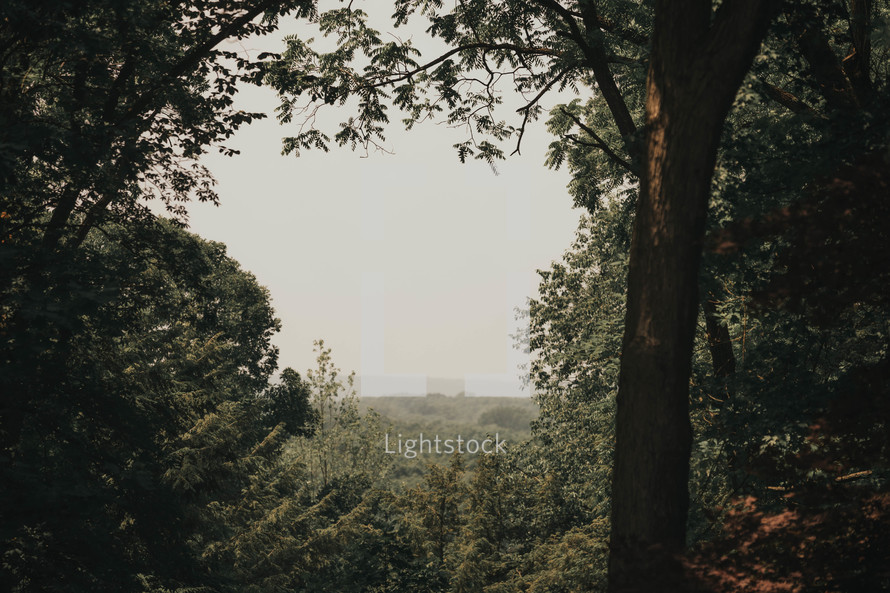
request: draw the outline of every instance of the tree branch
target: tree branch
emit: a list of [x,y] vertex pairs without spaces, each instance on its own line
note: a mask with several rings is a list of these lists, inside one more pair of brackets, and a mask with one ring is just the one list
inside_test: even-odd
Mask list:
[[489,51],[496,51],[500,50],[511,51],[519,55],[542,55],[558,57],[562,57],[562,53],[545,48],[537,48],[505,43],[497,44],[480,42],[460,46],[448,51],[427,63],[411,70],[402,73],[391,78],[367,85],[361,85],[367,89],[379,88],[404,81],[443,62],[452,56],[461,52],[476,49],[483,49]]
[[786,11],[787,20],[798,33],[797,44],[801,53],[807,61],[820,92],[831,106],[843,110],[853,109],[859,107],[859,100],[840,62],[832,49],[824,32],[820,26],[821,22],[815,14],[804,15],[799,12]]
[[583,131],[593,139],[595,143],[587,143],[571,136],[565,136],[576,143],[601,149],[614,162],[639,179],[640,174],[629,162],[622,158],[591,128],[585,124],[577,117],[563,108],[559,110],[569,118]]
[[283,3],[279,0],[266,0],[258,5],[247,9],[245,13],[220,27],[219,31],[187,52],[180,61],[173,65],[155,86],[140,97],[130,108],[121,120],[127,120],[137,116],[150,105],[160,91],[173,83],[183,75],[193,70],[218,44],[235,34],[256,17]]
[[[706,59],[713,58],[712,62],[721,71],[727,64],[727,54],[734,55],[743,62],[749,62],[747,54],[756,50],[770,21],[770,17],[773,7],[769,0],[724,0],[717,12],[709,32],[704,55]],[[752,46],[752,38],[758,42],[746,52],[739,52],[735,49],[740,46]]]
[[[649,41],[649,37],[642,32],[627,28],[620,27],[611,19],[597,15],[596,20],[597,27],[602,30],[612,34],[626,41],[639,45],[647,45]],[[583,18],[583,14],[579,12],[560,6],[563,10],[559,13],[565,17],[566,15],[572,17]],[[548,2],[547,7],[555,9],[557,8]],[[536,0],[540,5],[545,3]]]
[[519,131],[519,135],[515,150],[510,154],[520,154],[520,146],[530,114],[533,108],[548,91],[569,72],[571,71],[572,67],[566,67],[545,85],[541,89],[529,103],[524,106],[516,110],[524,113],[523,120]]
[[[620,133],[624,136],[628,136],[636,132],[636,127],[623,97],[614,80],[604,48],[600,39],[594,39],[592,43],[584,44],[588,49],[588,58],[594,73],[595,80],[609,107]],[[582,12],[588,40],[592,39],[593,33],[596,29],[599,18],[593,1],[589,0],[582,3]]]
[[818,117],[825,117],[817,111],[811,106],[794,95],[761,79],[760,78],[761,87],[765,94],[772,100],[782,105],[794,113],[809,113]]
[[647,45],[649,41],[649,37],[641,32],[626,28],[620,27],[612,20],[599,15],[596,17],[599,28],[616,36],[626,41],[639,45]]
[[842,62],[844,71],[861,100],[870,96],[872,88],[870,72],[871,64],[871,40],[870,36],[872,0],[850,0],[850,20],[849,27],[852,40],[852,52]]
[[601,43],[597,41],[591,42],[591,32],[599,28],[598,21],[598,16],[592,2],[587,2],[582,5],[581,17],[586,29],[586,34],[582,32],[573,13],[560,4],[555,0],[534,0],[535,2],[556,12],[569,28],[569,36],[576,43],[583,54],[588,66],[592,69],[597,85],[607,104],[620,133],[625,137],[636,132],[636,127],[625,102],[615,82],[609,67],[609,62]]

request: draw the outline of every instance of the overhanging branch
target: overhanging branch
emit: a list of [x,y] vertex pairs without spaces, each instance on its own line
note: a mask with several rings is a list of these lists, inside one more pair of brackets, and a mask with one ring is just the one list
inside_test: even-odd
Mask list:
[[595,141],[592,143],[585,142],[571,136],[565,136],[570,140],[576,143],[601,149],[610,159],[636,177],[640,177],[639,172],[627,161],[619,156],[594,130],[585,124],[576,116],[563,108],[559,110],[574,122],[583,131]]
[[515,150],[510,154],[520,154],[520,148],[522,139],[524,135],[525,129],[531,113],[533,109],[539,102],[542,97],[558,82],[563,79],[566,74],[572,70],[572,67],[566,67],[553,78],[545,84],[531,101],[524,106],[516,110],[523,113],[523,120],[519,131],[519,135]]
[[510,51],[520,55],[538,55],[562,57],[562,53],[548,48],[530,47],[505,43],[499,44],[479,42],[460,46],[442,54],[428,63],[378,82],[362,86],[367,89],[378,88],[395,84],[409,79],[416,75],[442,63],[454,55],[466,51],[478,49],[489,51]]
[[609,67],[609,62],[601,43],[591,42],[589,35],[593,27],[598,27],[598,16],[594,6],[589,2],[583,6],[582,19],[587,29],[587,34],[583,33],[577,23],[575,14],[564,7],[555,0],[534,0],[539,4],[556,12],[569,29],[569,36],[578,46],[584,55],[588,66],[592,69],[597,85],[607,104],[620,133],[624,136],[631,135],[636,131],[636,127],[625,102],[619,90]]

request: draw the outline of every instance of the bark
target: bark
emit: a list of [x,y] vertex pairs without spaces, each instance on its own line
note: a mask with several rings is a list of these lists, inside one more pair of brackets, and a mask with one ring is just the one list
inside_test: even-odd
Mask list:
[[849,4],[850,18],[850,34],[852,41],[851,53],[843,60],[843,68],[860,100],[864,102],[868,99],[872,91],[870,67],[871,63],[871,22],[872,0],[851,0]]
[[688,504],[688,466],[692,438],[688,406],[688,390],[698,306],[698,276],[710,186],[721,129],[733,99],[766,30],[769,12],[767,0],[725,0],[712,21],[710,1],[675,3],[663,0],[656,3],[656,18],[647,84],[647,131],[645,160],[630,252],[627,309],[617,403],[615,463],[612,488],[612,514],[608,587],[612,592],[679,591],[682,586],[682,569],[677,557],[684,550]]
[[797,47],[806,60],[820,92],[831,107],[842,110],[851,110],[859,107],[859,101],[841,62],[835,54],[824,31],[824,27],[820,17],[807,10],[799,9],[795,11],[788,11],[786,15],[790,24],[797,32]]
[[79,195],[79,192],[69,184],[64,190],[55,207],[43,233],[42,242],[42,248],[48,252],[52,252],[56,250],[60,243],[68,223],[76,207]]
[[[718,410],[723,407],[726,401],[735,398],[735,389],[733,383],[733,376],[736,370],[736,360],[733,349],[729,330],[724,320],[719,317],[715,302],[706,297],[702,305],[706,326],[706,337],[711,357],[713,372],[718,384],[722,384],[722,392],[713,394],[713,400],[708,401],[712,408]],[[725,449],[726,457],[726,466],[732,490],[736,491],[741,487],[744,478],[740,478],[738,474],[738,458],[736,449],[730,446]],[[722,415],[717,415],[716,422],[723,425],[723,429],[727,435],[735,435],[734,429],[723,424],[724,419]]]
[[767,96],[771,99],[782,105],[794,113],[809,113],[815,116],[820,117],[819,113],[809,105],[794,95],[761,79],[761,85]]

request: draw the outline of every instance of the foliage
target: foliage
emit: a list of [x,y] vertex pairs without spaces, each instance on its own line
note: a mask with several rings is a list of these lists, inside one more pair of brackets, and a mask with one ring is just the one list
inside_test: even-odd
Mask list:
[[[300,150],[314,148],[328,149],[329,143],[368,148],[383,138],[390,104],[403,111],[407,128],[435,116],[466,130],[466,139],[454,145],[461,162],[471,157],[491,162],[505,155],[496,142],[515,137],[517,152],[526,126],[542,114],[541,97],[552,89],[576,89],[579,85],[604,87],[610,110],[619,111],[618,137],[634,133],[631,116],[616,97],[618,85],[639,94],[646,70],[640,60],[650,24],[649,12],[638,3],[622,1],[567,7],[551,0],[490,2],[482,1],[462,2],[447,10],[439,3],[422,0],[398,0],[392,20],[396,28],[418,18],[426,19],[428,33],[446,44],[447,49],[433,59],[420,61],[420,53],[410,39],[389,41],[368,24],[368,13],[351,5],[322,12],[317,21],[322,35],[337,38],[337,48],[329,53],[315,50],[311,41],[288,36],[284,53],[266,69],[266,83],[281,93],[279,118],[283,123],[300,122],[299,134],[284,140],[284,152],[299,154]],[[357,113],[344,121],[333,138],[315,127],[317,111],[325,104],[344,105],[350,97],[358,97]],[[495,108],[503,102],[499,85],[503,81],[525,100],[516,126],[499,119]],[[619,69],[613,80],[609,67]]]
[[312,438],[298,439],[293,443],[294,454],[306,464],[311,487],[325,491],[332,482],[363,476],[372,483],[378,480],[386,465],[382,445],[384,432],[377,415],[372,412],[360,416],[358,409],[358,397],[354,389],[354,372],[349,375],[344,383],[338,368],[333,365],[330,348],[325,349],[323,340],[317,340],[315,344],[317,355],[317,368],[307,373],[307,385],[310,395],[309,403],[316,419]]
[[[316,15],[310,4],[265,2],[6,4],[0,29],[0,304],[3,508],[1,584],[15,591],[94,590],[542,592],[603,590],[606,584],[615,411],[632,215],[639,191],[645,86],[652,18],[650,3],[467,0],[446,9],[441,3],[403,0],[395,3],[395,23],[421,18],[448,48],[437,58],[422,61],[409,40],[387,41],[352,4]],[[690,386],[694,447],[689,478],[692,501],[687,578],[707,590],[878,590],[887,588],[888,382],[885,201],[887,184],[888,10],[883,4],[787,1],[736,99],[724,129],[711,191],[708,246],[700,276],[702,302]],[[215,201],[209,178],[194,160],[258,115],[232,111],[234,84],[262,79],[281,92],[283,122],[305,118],[301,132],[284,144],[291,151],[335,143],[369,147],[382,138],[390,104],[404,111],[409,126],[435,116],[465,128],[468,139],[456,146],[460,159],[504,156],[496,141],[520,140],[526,124],[543,114],[540,102],[549,90],[586,87],[587,96],[550,111],[550,166],[570,168],[574,201],[589,211],[564,259],[541,273],[540,296],[529,304],[531,368],[539,411],[532,440],[498,454],[425,467],[421,483],[397,488],[384,451],[381,417],[360,410],[351,375],[344,377],[320,340],[317,368],[302,376],[289,368],[270,386],[278,355],[270,339],[278,327],[265,290],[225,254],[225,249],[150,217],[139,200],[154,195],[176,214],[189,196]],[[331,53],[291,36],[282,54],[263,64],[217,49],[221,41],[271,31],[279,16],[295,9],[339,41]],[[465,421],[501,426],[521,421],[515,407],[470,408],[464,400],[400,402],[410,421],[454,404]],[[321,104],[343,104],[356,96],[358,113],[332,139],[311,127]],[[515,127],[495,115],[503,79],[525,96]]]
[[[391,450],[395,450],[398,437],[413,438],[421,434],[433,438],[440,434],[443,440],[461,435],[465,439],[485,440],[486,435],[507,442],[506,449],[531,437],[531,423],[537,414],[537,405],[529,398],[447,396],[440,394],[429,394],[425,396],[385,396],[360,399],[359,408],[362,413],[372,410],[380,415],[383,422],[388,425],[389,445]],[[392,461],[387,477],[389,487],[398,491],[424,483],[427,470],[427,462],[439,465],[447,464],[450,456],[443,445],[439,452],[427,451],[415,458],[408,458],[403,455],[391,455]],[[468,455],[463,460],[464,471],[473,473],[480,455]]]
[[[4,485],[3,516],[3,584],[18,590],[170,589],[213,584],[192,545],[202,530],[200,507],[211,497],[227,497],[240,488],[244,465],[257,463],[283,434],[259,398],[276,366],[277,354],[269,339],[278,328],[265,290],[225,255],[224,246],[203,242],[153,218],[143,200],[158,197],[175,216],[185,214],[181,203],[191,198],[216,201],[209,175],[196,158],[227,138],[241,125],[263,115],[232,109],[236,82],[258,82],[259,64],[220,48],[221,43],[275,30],[278,17],[299,8],[307,16],[312,7],[298,2],[97,2],[6,2],[0,10],[0,248],[0,468]],[[302,419],[291,417],[289,429],[301,430]]]
[[[400,423],[399,429],[404,433],[408,426],[432,428],[439,426],[444,428],[468,431],[467,434],[476,433],[487,423],[482,419],[492,419],[497,428],[503,431],[511,428],[504,420],[516,421],[516,437],[527,437],[529,430],[527,425],[537,414],[537,406],[526,397],[476,396],[448,396],[440,394],[428,394],[424,396],[386,396],[367,398],[360,401],[360,409],[364,411],[372,409],[390,421]],[[510,433],[507,438],[514,437]]]
[[[835,523],[822,509],[836,503],[839,517],[852,512],[856,502],[824,493],[821,485],[850,476],[870,476],[865,492],[886,491],[886,440],[881,436],[888,421],[878,377],[887,377],[886,308],[878,286],[889,268],[880,246],[887,241],[870,216],[884,207],[873,201],[885,184],[887,127],[875,115],[884,109],[886,59],[874,62],[870,77],[836,96],[819,80],[824,74],[811,49],[801,46],[800,35],[806,30],[837,55],[852,43],[855,28],[837,5],[794,3],[778,22],[754,66],[728,120],[712,187],[710,244],[701,277],[706,309],[712,305],[733,343],[734,372],[722,377],[708,361],[710,329],[697,337],[691,393],[696,437],[690,479],[694,505],[690,519],[693,538],[721,534],[723,508],[733,496],[748,493],[769,513],[798,512],[814,517],[806,527],[786,534],[793,550]],[[614,180],[602,146],[582,147],[570,136],[551,146],[552,164],[568,163],[576,177],[570,188],[578,202],[594,210],[594,223],[583,223],[578,240],[564,263],[543,274],[540,299],[532,302],[530,345],[538,356],[532,371],[543,393],[540,426],[549,431],[575,423],[589,434],[612,434],[607,419],[592,431],[578,419],[612,412],[591,408],[616,387],[607,358],[589,356],[588,351],[618,354],[617,332],[606,326],[596,331],[607,310],[600,295],[613,293],[614,325],[622,323],[621,273],[608,293],[610,277],[598,277],[610,262],[611,237],[623,234],[620,200],[633,201],[635,188],[622,185],[618,201],[599,198],[597,183]],[[882,539],[832,540],[841,550],[855,548],[868,557],[886,552]],[[888,20],[885,8],[872,7],[872,51],[886,57],[887,40],[877,34]],[[763,576],[756,572],[763,555],[734,562],[735,577],[751,585]],[[551,113],[551,129],[564,132],[571,110],[593,118],[576,103]],[[729,523],[720,545],[724,553],[733,548],[741,526]],[[771,561],[771,574],[793,579],[793,562]],[[848,79],[857,77],[851,62],[832,58]],[[718,557],[711,555],[696,565],[701,575]],[[789,492],[812,488],[809,496],[789,498]],[[813,574],[809,586],[827,586]],[[583,237],[596,234],[589,244]]]
[[237,82],[259,82],[260,64],[219,46],[222,42],[275,31],[279,16],[295,10],[304,17],[313,13],[310,4],[302,2],[123,2],[116,0],[96,0],[85,3],[4,2],[0,35],[3,56],[0,73],[0,170],[2,209],[12,215],[16,233],[37,233],[45,248],[77,247],[102,218],[133,222],[149,216],[141,199],[159,198],[173,214],[184,215],[183,203],[192,197],[217,202],[211,176],[196,160],[210,147],[228,139],[237,128],[263,115],[232,109]]
[[22,591],[53,590],[63,582],[68,590],[94,590],[127,584],[135,589],[138,578],[170,587],[207,583],[189,541],[199,528],[200,507],[207,499],[230,496],[240,490],[242,465],[256,463],[280,436],[284,427],[263,428],[259,396],[276,364],[277,350],[269,339],[278,328],[264,288],[226,256],[224,246],[200,240],[166,223],[153,227],[161,246],[131,245],[129,250],[118,247],[115,228],[86,242],[73,270],[55,275],[62,280],[61,290],[46,291],[43,305],[24,302],[19,311],[28,313],[31,331],[25,340],[18,336],[16,355],[3,361],[3,386],[5,393],[18,393],[22,422],[19,442],[3,461],[4,507],[17,513],[3,515],[4,582]]
[[502,405],[488,410],[480,415],[478,421],[481,424],[487,424],[510,429],[518,432],[522,432],[528,429],[531,418],[526,413],[522,407]]
[[278,384],[269,387],[262,397],[266,426],[272,428],[283,422],[287,434],[304,436],[312,432],[318,420],[317,414],[310,404],[310,388],[295,370],[287,368],[281,372]]

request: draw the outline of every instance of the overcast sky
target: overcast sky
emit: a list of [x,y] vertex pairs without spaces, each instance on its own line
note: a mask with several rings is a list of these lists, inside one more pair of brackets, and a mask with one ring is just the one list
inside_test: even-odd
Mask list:
[[[518,330],[514,309],[536,293],[537,269],[546,268],[570,245],[579,215],[566,191],[568,172],[548,170],[542,163],[550,139],[541,120],[527,132],[521,155],[497,164],[498,175],[478,160],[461,166],[451,145],[464,139],[462,131],[428,123],[406,133],[397,122],[388,130],[386,146],[393,154],[355,152],[337,147],[329,153],[306,151],[299,157],[281,155],[281,137],[296,132],[271,117],[243,128],[227,145],[242,152],[232,159],[214,153],[203,160],[217,178],[221,207],[195,203],[190,208],[190,229],[201,236],[226,243],[230,254],[268,288],[283,329],[274,341],[280,348],[280,367],[290,366],[301,372],[314,366],[313,340],[324,339],[340,369],[362,375],[362,396],[389,393],[422,393],[466,383],[465,391],[479,395],[520,395],[520,369],[526,357],[514,348],[510,335]],[[273,91],[250,87],[239,92],[239,107],[271,114],[277,102]],[[252,43],[250,49],[279,49],[287,27],[272,39]],[[330,109],[329,130],[347,112]],[[429,379],[453,379],[448,387]]]

